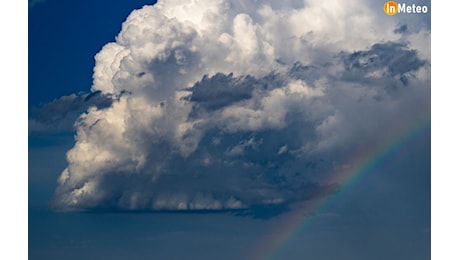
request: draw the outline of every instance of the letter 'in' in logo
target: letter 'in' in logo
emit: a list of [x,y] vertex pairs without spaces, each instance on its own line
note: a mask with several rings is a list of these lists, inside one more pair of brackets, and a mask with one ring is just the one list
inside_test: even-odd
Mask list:
[[388,15],[395,15],[398,11],[398,4],[396,2],[392,1],[389,1],[384,4],[384,12]]

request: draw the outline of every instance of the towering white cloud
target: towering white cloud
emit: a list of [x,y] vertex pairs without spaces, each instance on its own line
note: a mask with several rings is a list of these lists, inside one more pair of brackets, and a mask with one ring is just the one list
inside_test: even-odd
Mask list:
[[382,10],[361,1],[225,1],[207,1],[177,0],[165,1],[133,11],[124,23],[115,42],[107,44],[96,56],[92,90],[116,97],[108,108],[91,108],[76,121],[76,144],[67,154],[68,166],[60,176],[55,194],[55,205],[63,209],[88,209],[101,208],[159,210],[212,209],[240,209],[262,204],[278,204],[308,198],[305,193],[320,188],[311,184],[314,176],[328,167],[310,167],[331,156],[340,156],[345,150],[385,134],[385,126],[400,123],[413,115],[413,111],[429,111],[429,32],[428,28],[413,28],[409,23],[403,30],[398,18],[381,21],[376,13]]

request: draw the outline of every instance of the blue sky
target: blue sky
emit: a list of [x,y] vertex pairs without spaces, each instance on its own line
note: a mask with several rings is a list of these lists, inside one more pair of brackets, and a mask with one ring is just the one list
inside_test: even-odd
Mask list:
[[[29,8],[29,259],[125,258],[214,259],[245,259],[293,215],[304,214],[300,205],[310,200],[332,200],[322,209],[305,215],[313,224],[298,227],[300,231],[278,254],[276,259],[335,259],[430,259],[431,127],[427,128],[400,146],[383,161],[352,185],[332,181],[358,164],[353,155],[367,149],[371,153],[398,139],[411,124],[430,115],[431,25],[429,16],[384,16],[377,1],[367,1],[366,5],[350,4],[370,14],[330,12],[330,5],[317,9],[298,6],[294,0],[283,5],[265,1],[271,8],[248,4],[166,5],[157,9],[149,7],[132,14],[123,29],[121,25],[133,10],[152,3],[137,1],[69,2],[48,0]],[[334,23],[338,18],[348,31],[344,34]],[[321,14],[321,24],[304,18]],[[338,192],[330,192],[328,184],[338,185]],[[74,125],[77,117],[91,107],[90,111]],[[102,48],[106,43],[113,42],[122,29],[117,42]],[[75,213],[74,210],[87,210],[91,213]],[[201,12],[207,8],[212,11],[204,16]],[[283,12],[291,19],[280,19]]]
[[133,10],[153,2],[136,0],[130,1],[108,1],[104,0],[98,1],[64,1],[50,0],[36,3],[29,10],[29,89],[29,105],[34,105],[47,103],[56,98],[78,92],[83,91],[87,92],[92,83],[92,70],[94,66],[94,56],[107,42],[114,41],[116,34],[121,30],[121,24],[129,14]]

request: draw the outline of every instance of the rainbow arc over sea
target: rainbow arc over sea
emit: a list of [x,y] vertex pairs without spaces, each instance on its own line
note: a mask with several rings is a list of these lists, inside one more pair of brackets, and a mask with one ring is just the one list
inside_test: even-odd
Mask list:
[[315,213],[320,213],[325,210],[344,192],[350,189],[365,176],[374,172],[378,166],[382,165],[411,141],[421,136],[424,131],[430,129],[431,125],[431,117],[430,113],[421,113],[418,115],[414,115],[412,119],[399,126],[393,126],[386,136],[377,142],[358,148],[345,161],[346,168],[331,174],[328,183],[333,183],[339,186],[338,193],[332,193],[313,200],[310,204],[300,209],[296,209],[296,214],[290,214],[276,230],[272,231],[272,235],[264,240],[259,242],[257,247],[251,251],[247,259],[266,260],[283,259],[282,256],[292,242],[298,238],[300,233],[305,232],[314,223]]

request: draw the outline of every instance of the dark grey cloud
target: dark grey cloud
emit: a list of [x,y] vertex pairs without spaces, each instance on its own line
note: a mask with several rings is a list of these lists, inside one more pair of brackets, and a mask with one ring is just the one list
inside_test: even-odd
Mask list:
[[61,97],[43,105],[32,107],[29,110],[29,123],[28,128],[29,134],[43,134],[67,132],[74,132],[74,124],[77,118],[90,107],[94,107],[98,109],[103,109],[111,106],[112,102],[112,95],[103,94],[99,90],[91,93],[79,93]]
[[213,110],[218,109],[231,104],[242,100],[251,98],[253,90],[255,86],[255,79],[250,76],[237,78],[233,78],[233,74],[226,75],[219,73],[211,77],[204,76],[202,80],[194,85],[190,90],[192,93],[189,100],[198,104],[206,109]]
[[404,24],[400,26],[394,30],[394,34],[395,33],[403,34],[408,32],[408,26],[405,24]]
[[410,77],[410,73],[416,71],[428,62],[419,58],[416,50],[408,48],[407,44],[395,42],[388,42],[375,44],[369,50],[363,51],[357,51],[350,54],[346,52],[342,57],[342,59],[346,69],[346,73],[342,76],[346,79],[360,81],[367,78],[368,79],[384,78],[388,80],[392,78],[400,80],[403,85],[407,85]]

